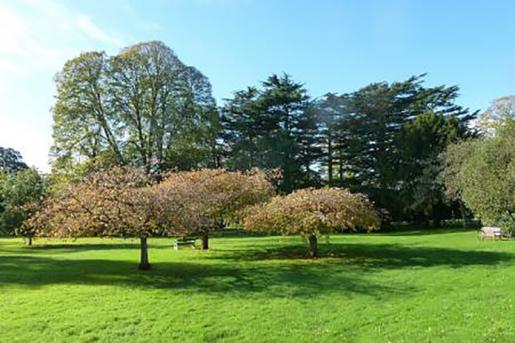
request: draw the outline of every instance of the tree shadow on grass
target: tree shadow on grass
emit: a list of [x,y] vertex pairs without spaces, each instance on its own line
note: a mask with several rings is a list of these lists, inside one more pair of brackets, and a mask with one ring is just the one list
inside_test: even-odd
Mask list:
[[425,227],[395,227],[397,228],[388,229],[380,231],[374,234],[378,236],[419,236],[447,234],[458,233],[477,232],[477,228],[450,227],[441,227],[437,228]]
[[[113,250],[129,250],[140,249],[140,245],[139,241],[134,240],[121,243],[118,241],[109,242],[105,237],[105,243],[82,243],[71,241],[68,243],[48,243],[36,242],[31,246],[27,246],[20,244],[16,245],[12,245],[8,247],[0,246],[0,248],[4,251],[16,253],[16,252],[33,253],[64,253],[84,251],[100,251],[104,250],[108,251]],[[172,249],[173,241],[171,238],[168,244],[152,245],[152,249]]]
[[[433,247],[411,247],[399,244],[375,244],[371,245],[357,244],[332,243],[319,245],[319,260],[326,260],[326,263],[348,264],[359,268],[378,269],[395,269],[419,267],[447,266],[451,268],[457,268],[475,265],[494,265],[500,263],[512,261],[515,257],[513,254],[501,252],[481,251],[471,251]],[[223,254],[208,256],[214,258],[246,261],[257,260],[286,260],[307,259],[308,252],[305,246],[301,244],[266,248],[235,249]]]
[[387,296],[404,295],[415,290],[407,285],[381,284],[368,280],[358,273],[353,273],[340,266],[333,266],[321,264],[283,264],[279,265],[225,264],[220,262],[216,264],[175,262],[162,262],[153,264],[153,269],[145,272],[136,270],[136,262],[113,260],[70,260],[18,255],[0,257],[0,288],[10,286],[35,288],[43,286],[61,284],[107,286],[120,286],[132,289],[166,289],[184,292],[215,294],[233,297],[247,297],[253,294],[264,294],[268,297],[281,297],[311,298],[317,295],[334,293],[349,294],[356,293],[372,296]]
[[39,244],[27,247],[27,251],[36,251],[34,252],[43,251],[47,251],[62,250],[63,252],[74,251],[97,250],[124,250],[139,249],[139,242],[129,243],[131,242],[125,243],[114,242],[112,243],[61,243]]
[[[152,270],[145,272],[137,270],[138,244],[65,244],[58,247],[75,251],[82,249],[109,249],[113,247],[134,250],[134,261],[104,259],[77,259],[58,254],[55,258],[31,253],[32,248],[0,256],[0,287],[38,287],[59,284],[103,286],[118,286],[134,289],[167,289],[181,292],[215,294],[232,297],[244,297],[254,294],[264,294],[268,297],[283,297],[310,298],[317,295],[332,294],[362,294],[375,297],[394,296],[405,296],[417,291],[411,286],[393,281],[379,282],[369,272],[393,269],[445,266],[455,268],[478,265],[493,265],[512,262],[515,255],[506,253],[474,250],[470,251],[433,247],[414,247],[398,244],[320,244],[320,253],[322,257],[313,261],[306,258],[306,247],[301,244],[287,244],[268,246],[263,243],[255,246],[239,245],[230,249],[213,251],[202,255],[201,259],[187,262],[179,261],[155,262]],[[153,249],[168,246],[159,245],[151,247],[151,259]],[[173,253],[170,248],[171,259]]]

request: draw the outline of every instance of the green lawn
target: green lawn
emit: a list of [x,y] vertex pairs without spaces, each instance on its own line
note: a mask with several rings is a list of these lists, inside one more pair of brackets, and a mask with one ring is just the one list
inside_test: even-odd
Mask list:
[[172,239],[155,239],[150,241],[150,257],[153,269],[147,272],[136,270],[139,253],[137,240],[83,239],[72,241],[36,241],[33,248],[24,247],[20,239],[0,239],[0,342],[156,342],[187,341],[270,342],[274,341],[315,342],[515,342],[515,241],[478,241],[474,232],[461,232],[451,231],[340,235],[330,237],[330,244],[321,243],[322,258],[312,261],[303,258],[305,247],[298,237],[241,237],[212,239],[210,253],[185,249],[177,252],[171,249]]

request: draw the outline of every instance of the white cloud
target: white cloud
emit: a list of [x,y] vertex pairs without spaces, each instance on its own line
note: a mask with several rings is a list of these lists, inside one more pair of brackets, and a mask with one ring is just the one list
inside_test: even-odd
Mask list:
[[19,150],[28,164],[35,165],[40,169],[47,170],[48,151],[51,143],[51,131],[52,117],[49,110],[54,100],[53,77],[66,61],[83,51],[100,49],[117,50],[125,45],[119,34],[103,28],[91,17],[84,13],[76,11],[62,3],[46,0],[23,0],[18,2],[0,4],[0,99],[0,146],[8,146]]
[[81,14],[76,17],[76,23],[79,29],[85,34],[89,37],[95,40],[108,44],[119,46],[123,45],[123,42],[114,36],[109,34],[105,31],[92,22],[91,18],[83,14]]
[[23,21],[12,11],[6,7],[0,5],[0,54],[18,54],[21,52],[21,48],[19,42],[25,38],[27,34],[27,28]]
[[25,0],[21,9],[17,11],[5,6],[0,5],[0,63],[5,71],[8,66],[10,70],[23,69],[51,69],[55,71],[69,58],[86,49],[98,48],[98,46],[111,47],[118,49],[124,45],[124,41],[116,35],[102,28],[93,21],[91,17],[83,13],[75,13],[70,9],[55,2],[43,0],[37,1]]
[[9,115],[0,115],[0,146],[5,147],[9,147],[21,152],[24,161],[31,166],[35,166],[39,169],[45,172],[49,172],[48,161],[48,154],[51,141],[50,122],[46,127],[42,127],[36,123],[29,123],[20,121],[20,114],[13,114]]

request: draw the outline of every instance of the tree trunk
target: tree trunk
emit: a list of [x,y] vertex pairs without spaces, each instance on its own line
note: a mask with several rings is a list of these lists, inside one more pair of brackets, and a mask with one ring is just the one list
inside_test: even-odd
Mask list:
[[32,236],[31,238],[30,236],[26,238],[26,245],[28,246],[32,246]]
[[442,213],[441,212],[442,208],[440,205],[440,203],[432,205],[431,218],[431,223],[433,227],[438,228],[441,226],[442,217]]
[[471,228],[472,224],[468,216],[467,217],[467,212],[465,207],[463,203],[460,201],[459,203],[460,211],[463,221],[463,227],[466,228]]
[[[340,185],[343,184],[343,158],[342,154],[340,154],[339,161],[339,173]],[[342,149],[341,147],[340,149]]]
[[333,182],[333,163],[332,154],[333,156],[332,147],[332,140],[329,132],[328,145],[328,157],[327,155],[328,161],[327,160],[328,170],[328,180],[329,186],[332,186]]
[[150,269],[150,265],[148,257],[148,252],[147,237],[140,237],[140,250],[141,254],[139,267],[137,267],[141,270],[148,270]]
[[205,250],[209,250],[209,243],[208,230],[205,230],[202,234],[202,249]]
[[317,238],[314,234],[309,237],[310,251],[310,256],[311,258],[315,258],[318,257],[318,253]]

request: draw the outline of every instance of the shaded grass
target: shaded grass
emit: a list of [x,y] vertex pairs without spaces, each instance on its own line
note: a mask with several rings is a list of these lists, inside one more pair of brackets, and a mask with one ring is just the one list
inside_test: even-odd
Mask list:
[[305,260],[305,247],[297,237],[237,237],[212,239],[210,252],[186,249],[176,252],[171,249],[172,239],[155,239],[150,241],[150,256],[153,269],[149,272],[137,271],[138,245],[136,240],[99,239],[81,239],[69,242],[38,240],[33,248],[24,247],[19,239],[0,239],[0,342],[23,341],[134,341],[138,342],[185,341],[269,342],[273,341],[378,342],[450,341],[454,342],[515,341],[514,317],[515,242],[479,242],[473,232],[448,230],[433,234],[408,233],[339,235],[330,237],[330,244],[321,243],[322,259]]

